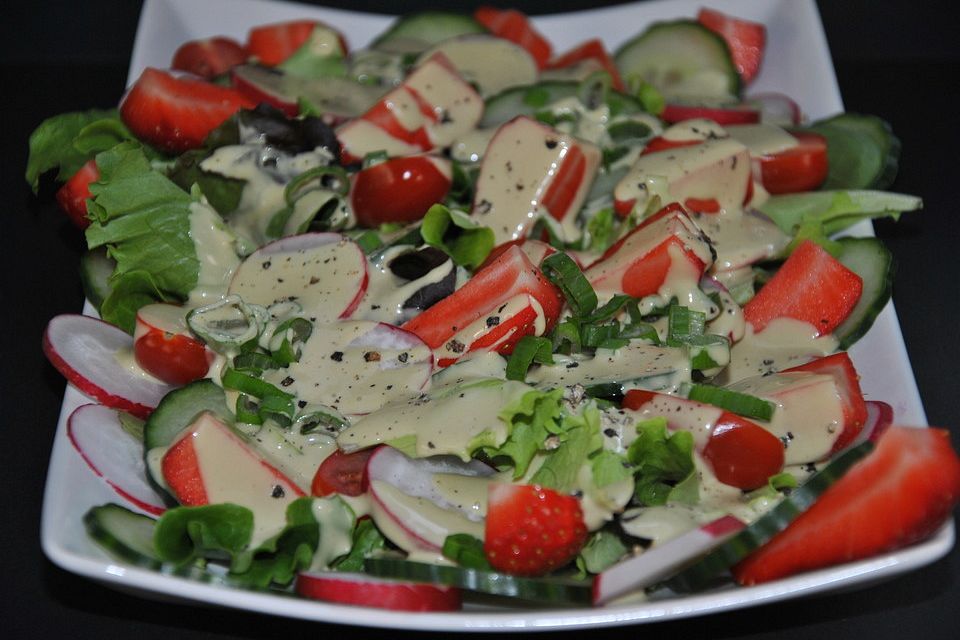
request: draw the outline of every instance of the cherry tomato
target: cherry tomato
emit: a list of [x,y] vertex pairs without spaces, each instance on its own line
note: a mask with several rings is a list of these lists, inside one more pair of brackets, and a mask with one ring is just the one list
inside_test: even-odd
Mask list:
[[85,229],[91,224],[87,214],[86,200],[92,197],[89,187],[90,183],[99,181],[99,171],[94,160],[89,160],[57,191],[56,198],[62,209],[66,212],[70,219],[78,228]]
[[823,136],[810,132],[792,132],[797,139],[798,145],[779,153],[760,157],[759,161],[761,177],[760,181],[766,190],[772,194],[792,193],[813,190],[820,186],[827,177],[828,169],[827,141]]
[[718,421],[703,451],[704,458],[710,463],[717,478],[723,483],[745,490],[751,490],[763,486],[771,475],[778,473],[784,465],[784,445],[778,438],[758,425],[737,415],[724,411]]
[[438,165],[450,168],[443,159],[432,159],[422,156],[392,158],[358,172],[352,181],[351,202],[358,222],[363,226],[376,227],[383,223],[396,222],[406,223],[421,219],[432,205],[443,201],[449,190],[451,183],[449,172],[445,173]]
[[312,482],[311,493],[315,496],[324,496],[336,493],[349,496],[359,496],[366,492],[369,483],[366,471],[367,462],[377,448],[372,447],[352,453],[347,453],[337,450],[323,461],[317,470]]
[[245,62],[247,58],[247,53],[243,46],[230,38],[222,37],[189,41],[179,47],[175,53],[170,68],[186,71],[208,79],[213,78],[222,74],[234,67]]
[[187,335],[167,333],[159,329],[151,329],[137,339],[134,344],[134,354],[137,364],[143,369],[157,378],[172,385],[183,385],[204,377],[208,371],[210,362],[209,353],[202,342]]

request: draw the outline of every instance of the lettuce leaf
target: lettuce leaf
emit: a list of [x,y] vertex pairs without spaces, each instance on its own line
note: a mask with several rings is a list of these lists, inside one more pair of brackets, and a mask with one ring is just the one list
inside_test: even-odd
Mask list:
[[132,140],[133,136],[121,122],[117,111],[113,109],[65,113],[46,119],[34,130],[29,139],[29,153],[25,176],[33,191],[37,191],[40,175],[50,170],[58,169],[58,181],[66,181],[84,164],[99,152],[110,148],[122,140]]
[[89,248],[107,246],[109,256],[117,262],[110,281],[112,289],[101,309],[104,319],[130,332],[133,328],[132,316],[140,306],[149,301],[184,299],[197,283],[200,265],[190,233],[190,215],[195,199],[153,168],[142,148],[137,143],[122,143],[96,156],[102,178],[90,186],[93,197],[88,207],[93,222],[85,232]]
[[616,533],[606,530],[600,530],[593,534],[581,550],[577,560],[577,565],[583,573],[597,574],[612,566],[621,560],[627,552],[628,548]]
[[637,424],[638,438],[628,447],[627,458],[637,469],[635,496],[638,501],[647,506],[662,505],[672,501],[689,503],[698,501],[698,486],[693,454],[694,445],[692,434],[686,431],[669,432],[665,418],[655,418]]
[[600,428],[600,412],[594,404],[588,404],[580,414],[566,414],[562,415],[563,436],[558,447],[547,452],[543,463],[531,477],[531,482],[554,489],[562,493],[570,493],[578,488],[578,475],[580,470],[587,462],[591,454],[600,450],[603,444]]
[[228,503],[189,507],[176,507],[165,512],[157,522],[154,534],[154,545],[161,560],[182,566],[201,559],[226,559],[230,561],[230,577],[231,583],[263,589],[271,584],[287,585],[292,581],[298,571],[309,567],[320,542],[320,527],[313,515],[312,506],[313,498],[300,498],[290,503],[286,511],[286,524],[283,530],[254,549],[249,549],[254,525],[254,513],[246,507]]
[[529,391],[518,400],[504,408],[499,417],[509,426],[509,435],[507,441],[498,449],[488,453],[493,457],[505,456],[513,461],[515,479],[522,477],[526,472],[535,454],[544,446],[547,438],[562,432],[561,421],[563,390],[557,389],[550,391]]
[[479,225],[465,213],[447,207],[441,204],[436,204],[429,209],[423,220],[420,231],[424,242],[447,253],[456,264],[470,268],[479,267],[493,249],[495,242],[493,231],[488,227]]
[[837,190],[778,195],[771,197],[759,207],[760,211],[770,218],[785,234],[794,235],[804,226],[807,236],[813,235],[810,225],[815,224],[821,227],[823,236],[832,235],[866,219],[889,217],[896,219],[902,212],[913,211],[922,208],[922,200],[916,196],[867,190]]

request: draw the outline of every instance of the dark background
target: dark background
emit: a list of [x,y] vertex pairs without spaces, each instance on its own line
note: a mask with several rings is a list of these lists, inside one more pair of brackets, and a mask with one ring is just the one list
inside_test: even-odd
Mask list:
[[[402,638],[431,635],[316,624],[233,611],[161,604],[128,596],[60,570],[45,559],[38,545],[42,488],[65,381],[45,361],[39,349],[42,327],[52,315],[80,310],[83,295],[75,272],[82,240],[57,209],[48,187],[35,199],[22,179],[30,130],[44,118],[65,111],[114,105],[122,92],[140,4],[125,0],[43,0],[5,7],[0,31],[0,120],[3,167],[0,176],[4,213],[0,300],[3,308],[2,367],[0,471],[0,550],[6,585],[0,605],[0,638],[251,638],[334,634],[344,638]],[[960,390],[955,380],[960,356],[956,319],[960,310],[956,257],[960,234],[956,192],[958,185],[957,83],[960,78],[960,48],[957,43],[958,21],[953,3],[888,0],[819,1],[846,109],[883,115],[904,143],[900,173],[893,190],[923,195],[926,209],[895,224],[882,222],[877,227],[899,263],[894,298],[930,424],[950,427],[955,445],[960,449]],[[946,639],[960,636],[960,552],[955,550],[944,560],[895,580],[867,588],[718,615],[644,626],[549,634],[553,637],[625,638],[646,632],[664,638],[682,637],[800,639],[857,637]],[[317,4],[388,13],[432,6],[469,9],[473,2],[332,1]],[[534,14],[616,3],[560,0],[513,3]]]

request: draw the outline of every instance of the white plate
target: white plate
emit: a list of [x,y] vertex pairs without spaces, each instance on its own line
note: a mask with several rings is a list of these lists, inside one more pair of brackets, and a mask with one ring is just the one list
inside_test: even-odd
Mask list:
[[[66,393],[54,444],[43,507],[42,545],[49,558],[62,568],[121,588],[155,597],[180,599],[318,621],[425,630],[525,630],[606,626],[680,618],[746,607],[881,580],[935,561],[949,551],[955,541],[952,521],[930,540],[898,552],[750,588],[730,587],[713,592],[596,609],[502,609],[474,606],[460,613],[412,614],[340,606],[201,583],[124,565],[108,558],[85,534],[81,517],[92,506],[117,500],[116,494],[86,466],[66,437],[66,417],[87,399],[70,386]],[[222,34],[244,40],[249,26],[301,17],[315,17],[343,30],[353,47],[361,46],[390,23],[389,17],[257,0],[147,0],[143,7],[130,68],[131,82],[147,66],[166,67],[178,44],[191,39]],[[822,27],[813,0],[714,0],[713,7],[767,24],[769,48],[762,72],[750,92],[778,91],[796,98],[810,117],[820,118],[843,110]],[[899,424],[927,424],[893,307],[888,304],[869,335],[852,349],[867,397],[893,404]],[[703,0],[667,0],[537,18],[536,24],[561,51],[583,40],[587,34],[598,34],[613,48],[655,20],[695,15]],[[872,233],[866,224],[859,231]]]

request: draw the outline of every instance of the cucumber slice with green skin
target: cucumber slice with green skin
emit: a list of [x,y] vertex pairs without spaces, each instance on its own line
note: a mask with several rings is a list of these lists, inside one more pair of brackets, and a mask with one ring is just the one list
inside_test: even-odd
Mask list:
[[83,253],[80,263],[80,273],[82,286],[86,297],[95,308],[99,310],[103,302],[108,296],[111,290],[109,279],[116,266],[116,262],[107,255],[105,246]]
[[[485,103],[484,114],[479,126],[483,128],[498,126],[520,115],[533,116],[538,112],[559,101],[578,96],[581,83],[573,81],[545,81],[533,85],[510,88],[487,99]],[[607,104],[610,110],[611,116],[626,115],[644,112],[643,106],[639,100],[629,95],[612,90],[607,93]]]
[[161,401],[144,425],[144,437],[145,451],[160,447],[169,446],[174,440],[175,436],[188,426],[200,412],[209,411],[222,418],[232,422],[232,413],[227,406],[224,390],[208,379],[202,379],[168,393]]
[[827,138],[829,167],[828,176],[821,189],[886,189],[892,184],[897,174],[901,144],[888,123],[876,116],[845,113],[812,124],[808,129]]
[[590,605],[592,601],[592,582],[558,578],[526,578],[490,571],[442,565],[437,565],[390,558],[370,558],[365,561],[365,570],[374,576],[445,585],[482,593],[561,605],[565,604]]
[[839,261],[860,276],[864,282],[860,299],[844,322],[834,330],[834,335],[839,341],[839,349],[846,350],[866,334],[879,314],[890,299],[895,270],[895,265],[892,254],[878,238],[843,238],[838,241],[844,249],[838,257]]
[[89,509],[82,520],[89,536],[112,556],[134,565],[152,569],[158,569],[162,563],[156,553],[153,543],[155,520],[145,515],[137,513],[115,504],[106,504]]
[[661,92],[667,101],[713,101],[736,102],[742,89],[742,81],[733,63],[729,48],[722,37],[692,19],[653,24],[645,31],[620,47],[615,54],[615,62],[624,80],[629,84],[632,78],[639,78],[651,84]]
[[371,43],[371,48],[402,53],[418,53],[441,41],[461,35],[488,33],[487,29],[470,16],[446,11],[425,11],[398,18],[388,29]]
[[801,486],[793,490],[775,507],[696,563],[664,582],[665,586],[678,593],[692,592],[712,585],[718,576],[771,539],[811,506],[829,487],[846,473],[853,465],[871,452],[875,443],[866,441],[844,451],[831,460],[824,468],[812,476]]

